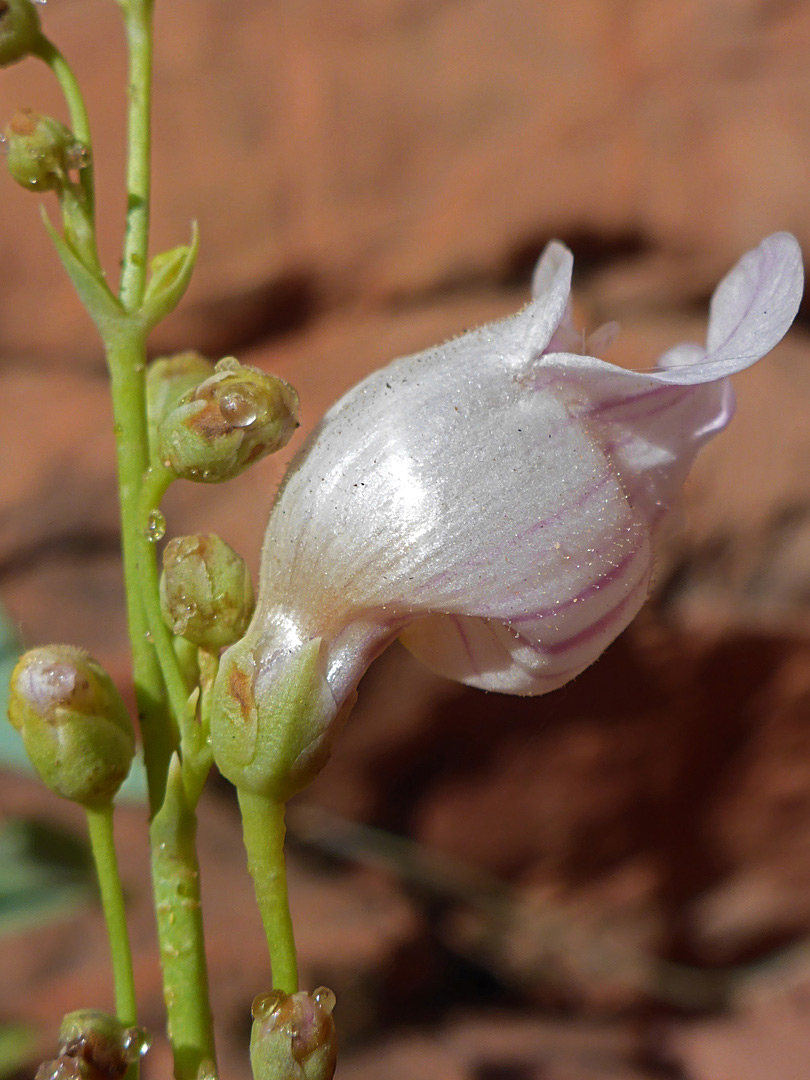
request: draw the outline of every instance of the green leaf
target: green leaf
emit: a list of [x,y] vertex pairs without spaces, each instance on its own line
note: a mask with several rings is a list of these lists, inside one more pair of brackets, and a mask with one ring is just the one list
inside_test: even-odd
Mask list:
[[182,245],[153,257],[150,266],[150,275],[140,313],[144,326],[149,330],[176,308],[186,291],[194,269],[199,249],[199,230],[196,222],[192,222],[192,242],[187,245]]

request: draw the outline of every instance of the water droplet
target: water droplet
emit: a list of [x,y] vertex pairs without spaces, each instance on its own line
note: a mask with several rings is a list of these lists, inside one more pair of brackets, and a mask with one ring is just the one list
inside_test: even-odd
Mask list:
[[70,1070],[74,1069],[74,1075],[78,1075],[78,1065],[74,1059],[69,1059],[64,1057],[44,1062],[40,1065],[35,1075],[34,1080],[63,1080],[64,1077],[70,1075]]
[[251,1010],[253,1018],[257,1020],[264,1020],[271,1016],[279,1007],[286,997],[283,991],[279,990],[273,990],[269,992],[257,995],[252,1002]]
[[146,631],[144,636],[147,642],[154,643],[154,636],[151,631]]
[[247,427],[256,422],[258,412],[256,403],[242,393],[237,392],[223,394],[219,402],[222,415],[235,427]]
[[141,1057],[145,1055],[151,1045],[151,1037],[146,1030],[138,1027],[133,1027],[125,1030],[123,1034],[122,1049],[125,1060],[129,1063],[135,1062]]
[[166,518],[160,510],[154,509],[148,515],[145,533],[148,540],[152,542],[156,542],[162,539],[166,531]]
[[312,996],[315,1002],[319,1004],[326,1013],[331,1014],[335,1008],[336,1002],[336,997],[333,991],[325,987],[320,987],[314,991]]

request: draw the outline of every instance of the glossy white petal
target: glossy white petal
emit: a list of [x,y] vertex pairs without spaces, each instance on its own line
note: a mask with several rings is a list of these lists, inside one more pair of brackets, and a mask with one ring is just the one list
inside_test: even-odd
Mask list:
[[752,363],[780,340],[795,315],[801,291],[801,261],[794,238],[778,233],[747,255],[721,284],[713,298],[707,347],[678,346],[649,374],[632,373],[591,357],[558,350],[572,331],[568,299],[572,258],[562,244],[549,245],[534,276],[535,300],[519,314],[388,366],[358,385],[331,409],[292,466],[268,523],[256,615],[246,636],[257,658],[292,652],[316,636],[324,642],[325,675],[337,706],[348,697],[373,656],[397,635],[432,668],[474,685],[516,693],[541,693],[562,684],[591,663],[637,612],[648,593],[655,538],[664,513],[672,505],[699,446],[727,422],[733,403],[725,376]]
[[659,380],[679,384],[708,382],[743,370],[768,353],[782,338],[796,316],[803,292],[803,267],[801,251],[795,238],[790,233],[780,232],[767,237],[759,246],[746,254],[719,284],[712,297],[706,347],[699,363],[694,356],[685,368],[672,349],[662,357],[659,366],[668,370],[658,373]]

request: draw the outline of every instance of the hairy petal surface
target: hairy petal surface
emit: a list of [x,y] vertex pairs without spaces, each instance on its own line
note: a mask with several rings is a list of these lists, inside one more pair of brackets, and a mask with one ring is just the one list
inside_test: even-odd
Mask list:
[[576,337],[570,318],[571,253],[555,242],[543,254],[533,280],[536,299],[517,315],[390,365],[363,381],[332,408],[292,466],[268,523],[256,615],[247,635],[257,655],[291,652],[316,636],[323,640],[325,676],[338,706],[351,692],[371,659],[396,636],[433,669],[473,685],[520,694],[542,693],[564,683],[592,662],[634,616],[648,594],[656,535],[700,446],[727,423],[734,405],[726,376],[751,364],[777,343],[797,312],[802,280],[799,246],[789,234],[775,234],[741,260],[714,293],[706,347],[682,344],[664,355],[653,373],[634,373],[567,349]]

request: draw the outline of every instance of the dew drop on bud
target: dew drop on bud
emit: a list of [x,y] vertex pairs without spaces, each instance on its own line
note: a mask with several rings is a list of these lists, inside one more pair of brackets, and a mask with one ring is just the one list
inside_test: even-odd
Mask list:
[[319,1004],[324,1011],[329,1014],[333,1012],[336,1005],[336,997],[333,991],[325,987],[320,987],[313,992],[312,996],[315,1002]]
[[222,395],[220,402],[220,409],[223,416],[235,427],[245,428],[255,423],[258,415],[258,409],[256,403],[240,393],[231,393]]
[[166,519],[162,512],[157,509],[153,509],[148,515],[145,533],[147,539],[151,542],[156,542],[164,537],[166,530]]
[[269,992],[260,994],[255,997],[252,1003],[251,1010],[252,1015],[255,1020],[264,1020],[271,1016],[285,999],[287,995],[280,990],[273,990]]

